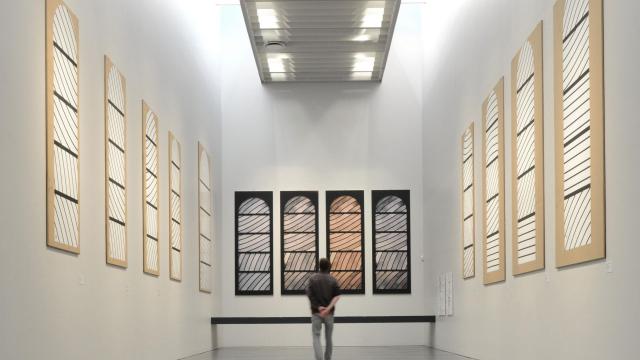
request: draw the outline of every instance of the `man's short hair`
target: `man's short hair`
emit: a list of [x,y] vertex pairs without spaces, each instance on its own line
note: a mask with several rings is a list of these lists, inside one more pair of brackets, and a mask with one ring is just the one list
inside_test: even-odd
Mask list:
[[321,272],[329,272],[331,269],[331,264],[329,260],[325,258],[321,258],[319,262],[319,268]]

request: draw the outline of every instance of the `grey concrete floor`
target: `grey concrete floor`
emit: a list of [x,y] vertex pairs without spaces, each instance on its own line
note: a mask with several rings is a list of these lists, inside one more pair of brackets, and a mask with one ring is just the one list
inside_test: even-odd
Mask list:
[[[399,347],[338,347],[334,349],[333,360],[451,360],[468,360],[469,358],[420,346],[403,346]],[[292,347],[284,348],[274,347],[272,348],[225,348],[187,358],[183,360],[247,360],[251,359],[270,360],[313,360],[313,352],[311,348],[299,347]]]

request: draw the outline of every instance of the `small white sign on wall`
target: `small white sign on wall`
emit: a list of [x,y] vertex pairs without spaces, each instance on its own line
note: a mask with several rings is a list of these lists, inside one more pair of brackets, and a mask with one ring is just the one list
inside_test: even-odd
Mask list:
[[449,272],[445,274],[445,283],[446,311],[446,315],[451,316],[453,315],[453,276],[452,272]]

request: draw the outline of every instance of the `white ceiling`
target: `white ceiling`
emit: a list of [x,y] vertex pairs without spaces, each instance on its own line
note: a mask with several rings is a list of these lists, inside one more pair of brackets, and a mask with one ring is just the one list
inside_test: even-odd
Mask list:
[[274,1],[256,0],[240,0],[242,9],[262,82],[322,82],[345,81],[381,81],[383,75],[401,0],[278,0]]

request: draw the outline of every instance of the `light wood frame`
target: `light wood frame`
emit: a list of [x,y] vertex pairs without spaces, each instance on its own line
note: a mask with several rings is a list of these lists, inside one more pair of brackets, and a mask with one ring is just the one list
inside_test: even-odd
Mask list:
[[[169,148],[169,155],[168,159],[169,171],[169,198],[168,196],[169,206],[168,218],[169,222],[169,240],[168,244],[169,252],[169,276],[171,280],[181,282],[182,278],[183,248],[184,244],[183,239],[183,220],[182,197],[182,167],[181,144],[170,130],[168,134]],[[180,253],[180,262],[178,271],[176,272],[177,276],[174,276],[174,266],[177,266],[173,262],[172,252],[174,249],[172,244],[174,240],[173,233],[171,229],[173,220],[173,203],[171,197],[174,178],[173,171],[173,158],[176,152],[180,163],[175,165],[178,171],[178,186],[179,218],[179,240],[180,244],[179,249],[175,249]],[[176,148],[173,147],[175,143]]]
[[[199,230],[198,235],[199,241],[199,259],[198,263],[199,287],[200,292],[212,294],[211,283],[208,284],[210,288],[203,287],[202,273],[200,268],[203,262],[202,246],[200,244],[203,234],[202,232],[203,228],[201,213],[202,209],[208,212],[210,224],[209,228],[211,231],[211,222],[213,214],[210,205],[208,209],[203,208],[203,201],[200,189],[200,184],[203,178],[201,162],[206,161],[209,174],[208,174],[209,183],[204,185],[206,186],[209,194],[209,205],[213,204],[211,198],[212,192],[211,164],[209,155],[205,147],[198,141],[198,186],[197,184],[198,192],[198,214]],[[213,245],[213,239],[211,233],[208,233],[209,239],[205,240],[210,242],[210,252],[212,251]],[[211,272],[212,264],[205,264],[210,268]],[[212,254],[208,254],[210,259],[213,257]]]
[[[104,99],[105,121],[105,232],[106,246],[105,250],[106,262],[111,265],[118,266],[124,268],[128,268],[128,250],[127,221],[128,217],[127,196],[127,185],[128,173],[127,160],[128,156],[127,147],[127,108],[126,85],[126,80],[107,55],[104,55]],[[121,260],[110,256],[109,250],[110,248],[109,222],[109,169],[110,165],[109,150],[109,141],[110,137],[109,130],[109,116],[108,112],[109,106],[109,76],[112,69],[118,72],[122,86],[124,105],[123,113],[124,139],[124,164],[125,168],[124,175],[124,215],[125,219],[124,234],[125,259]]]
[[[461,238],[462,242],[462,275],[463,279],[470,279],[475,277],[476,259],[476,249],[475,233],[476,229],[475,208],[475,197],[476,193],[475,178],[475,127],[473,121],[463,133],[461,137],[461,179],[460,183],[461,189],[461,226],[462,234]],[[468,276],[466,276],[465,267],[465,215],[464,211],[465,207],[465,185],[464,180],[465,160],[464,155],[465,139],[467,131],[470,133],[471,149],[470,159],[466,160],[471,162],[471,204],[472,210],[471,215],[472,219],[471,248],[473,249],[472,264],[472,273]]]
[[563,51],[563,20],[566,0],[559,0],[554,6],[554,78],[555,102],[555,126],[556,138],[555,142],[556,160],[555,168],[556,178],[556,193],[555,197],[556,213],[556,266],[560,267],[606,258],[605,188],[604,155],[604,77],[603,0],[589,0],[589,55],[590,97],[591,185],[591,232],[592,240],[590,244],[571,250],[565,250],[564,215],[564,158],[563,115]]
[[158,232],[157,247],[157,262],[158,266],[157,270],[154,270],[149,267],[147,263],[147,244],[148,240],[147,235],[147,228],[146,179],[146,151],[145,147],[147,139],[146,138],[146,117],[149,112],[153,113],[156,125],[156,137],[155,142],[157,145],[158,159],[158,168],[160,163],[159,130],[159,121],[157,115],[151,109],[143,99],[142,104],[142,175],[142,196],[143,212],[143,269],[144,273],[155,276],[159,276],[160,272],[160,251],[159,216],[160,204],[159,199],[160,177],[158,172],[157,185],[156,189],[158,198],[158,209],[156,213],[156,228]]
[[512,271],[515,276],[545,268],[545,213],[544,190],[544,120],[543,97],[543,39],[542,35],[543,23],[540,21],[527,40],[533,51],[534,72],[533,76],[534,84],[534,122],[535,168],[534,172],[535,180],[535,246],[536,256],[535,260],[521,264],[518,263],[518,208],[518,149],[517,143],[518,133],[518,119],[517,96],[518,86],[517,81],[521,49],[514,57],[511,64],[511,110],[512,168]]
[[[81,217],[80,206],[80,112],[80,94],[79,90],[80,78],[80,54],[79,25],[78,18],[62,0],[46,0],[45,21],[45,56],[46,78],[46,205],[46,240],[47,246],[76,254],[80,254],[80,221]],[[77,247],[57,242],[55,236],[55,190],[54,131],[54,68],[54,37],[53,30],[55,13],[60,6],[65,7],[70,16],[76,43],[76,50],[78,57],[77,68],[78,104],[77,108],[78,130],[78,148],[76,174],[77,172],[77,200],[78,208],[77,227],[76,231],[78,236]]]
[[504,147],[504,78],[501,78],[493,90],[497,96],[498,119],[497,123],[498,131],[498,175],[499,181],[498,185],[499,209],[498,229],[499,233],[499,252],[500,270],[489,273],[487,271],[487,237],[488,233],[487,184],[487,156],[486,152],[487,146],[487,139],[486,135],[487,127],[486,121],[487,113],[487,108],[490,97],[490,94],[483,103],[482,112],[483,146],[482,162],[483,166],[482,172],[483,176],[483,206],[484,210],[483,261],[484,284],[487,285],[500,282],[505,281],[505,269],[506,265],[505,256],[505,238],[506,234],[505,227],[505,203],[504,196],[505,192]]

